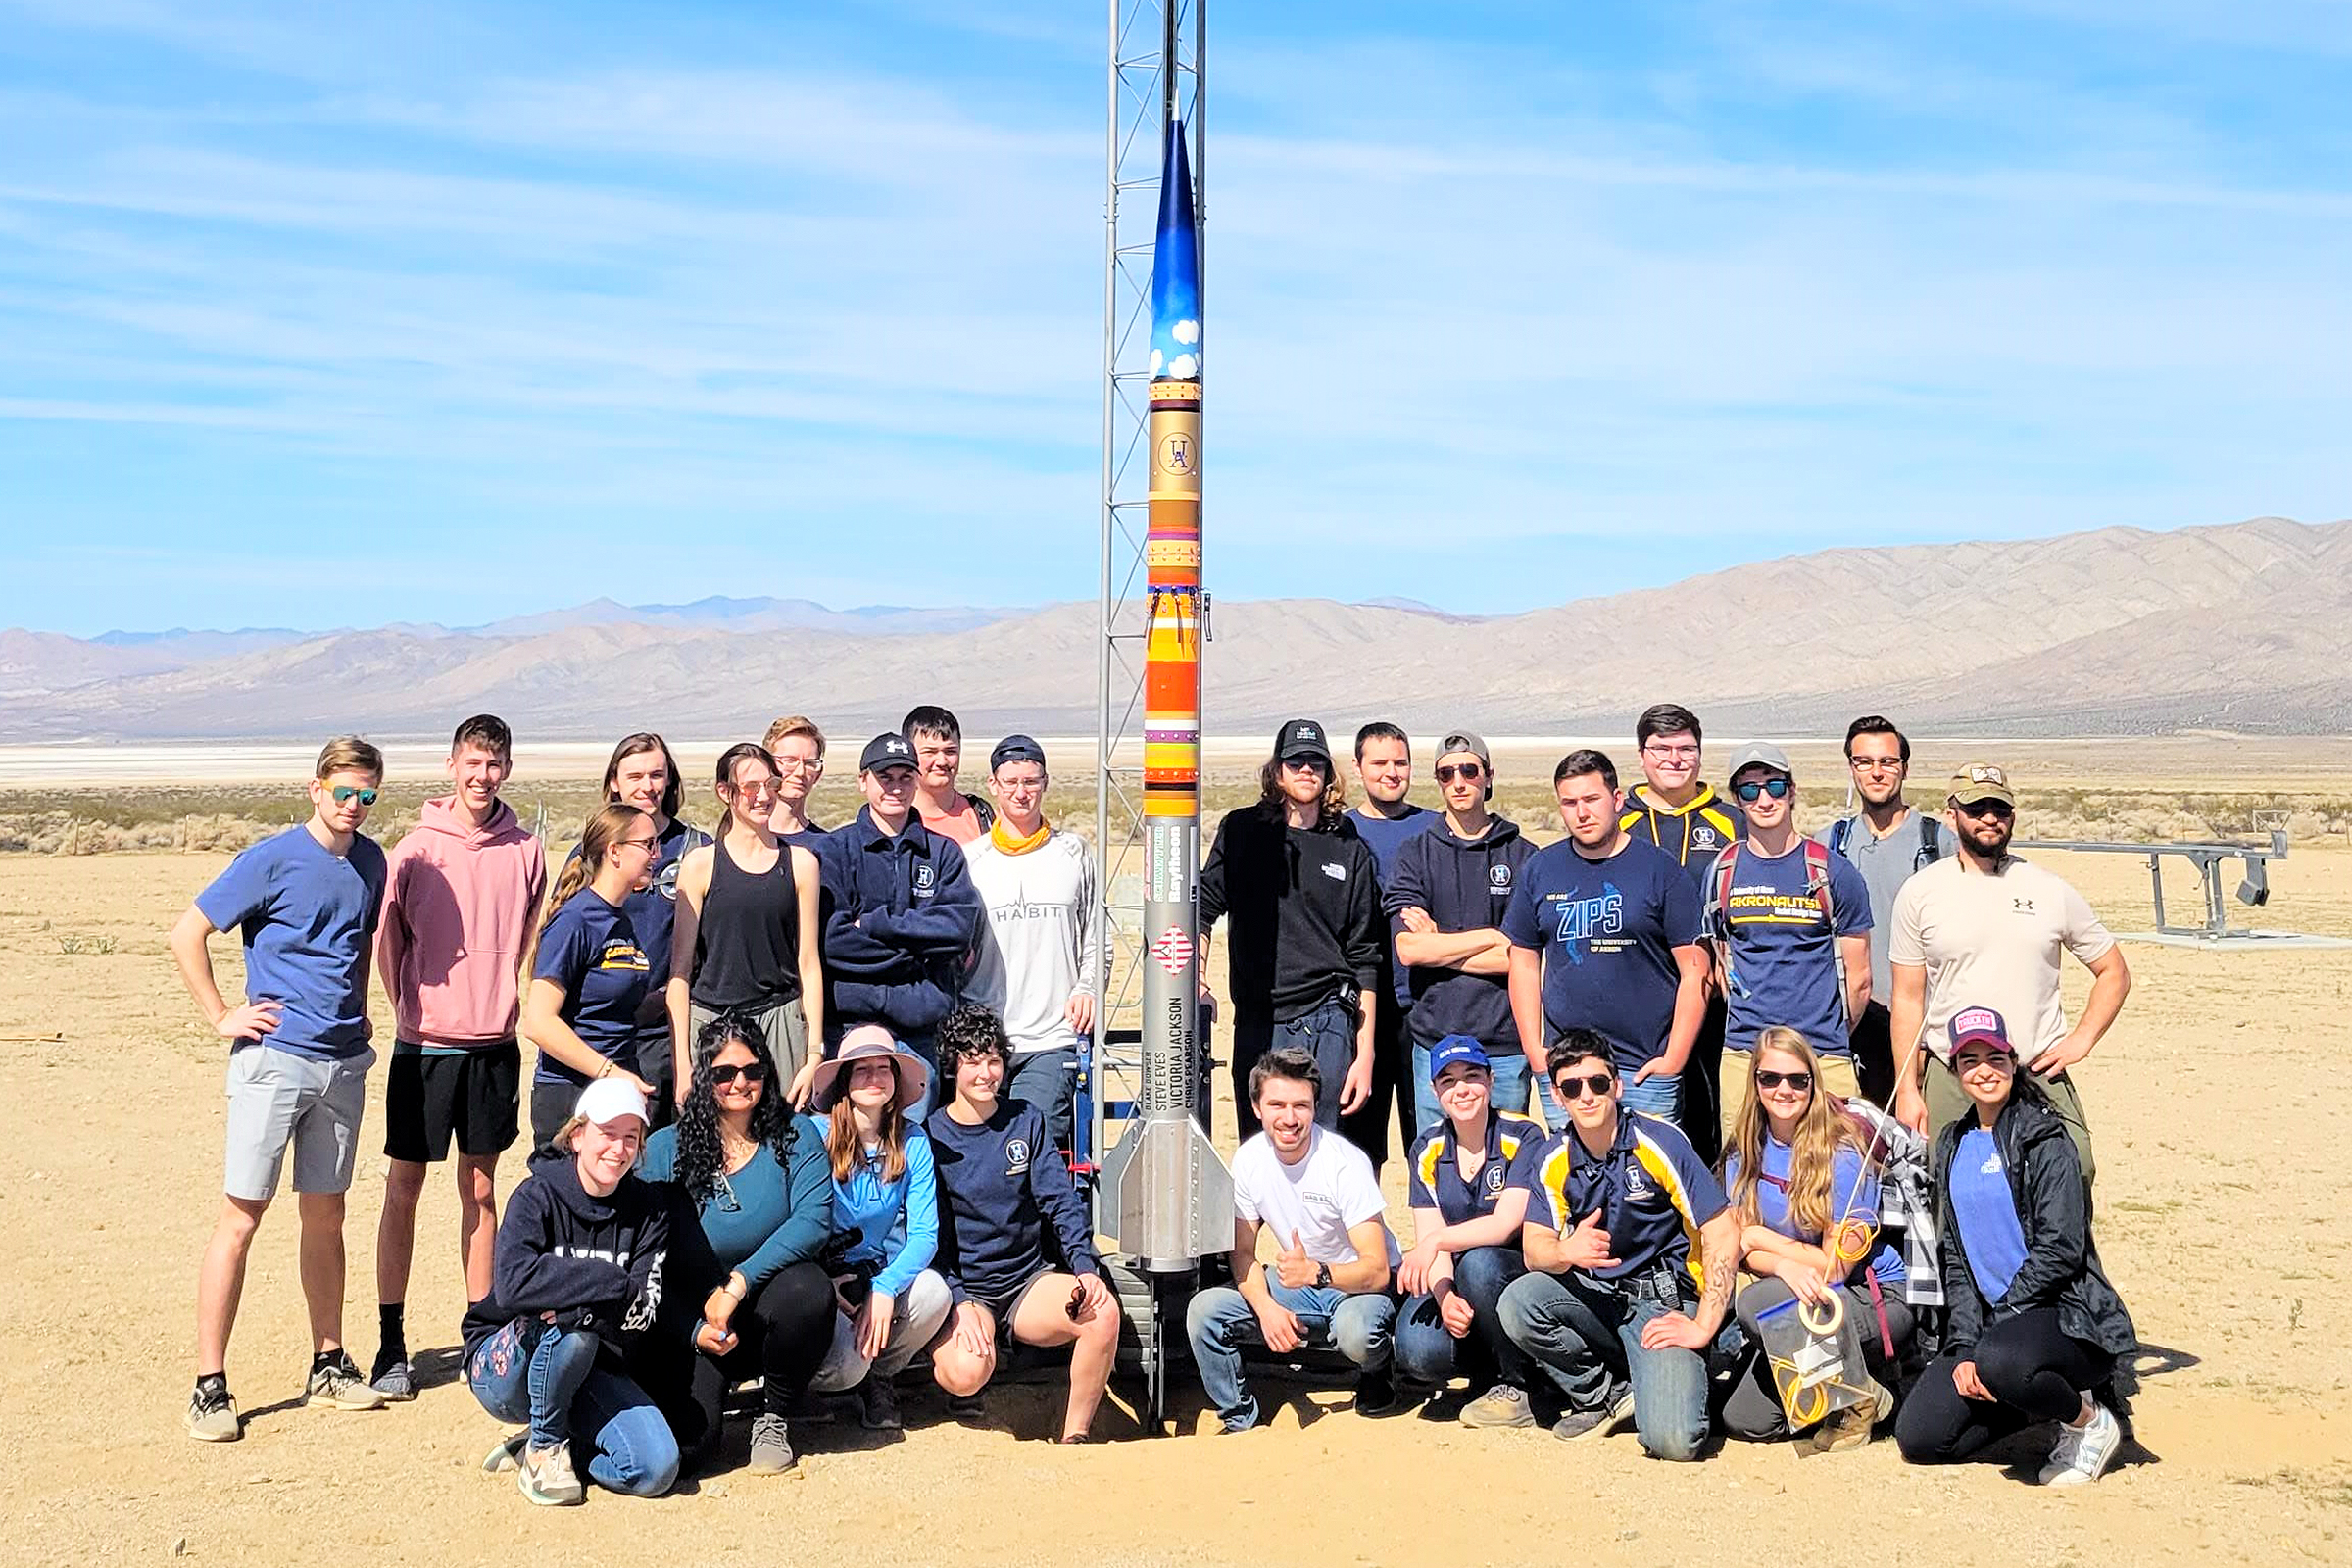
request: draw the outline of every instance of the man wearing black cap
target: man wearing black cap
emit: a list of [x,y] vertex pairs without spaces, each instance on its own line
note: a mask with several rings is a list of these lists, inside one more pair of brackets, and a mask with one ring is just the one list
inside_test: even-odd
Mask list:
[[1235,1103],[1244,1139],[1259,1130],[1247,1089],[1250,1067],[1275,1044],[1304,1048],[1315,1057],[1321,1081],[1315,1111],[1317,1124],[1336,1130],[1341,1114],[1364,1104],[1372,1089],[1374,1035],[1387,924],[1381,909],[1374,857],[1359,837],[1344,831],[1345,805],[1323,725],[1295,718],[1277,732],[1274,755],[1260,770],[1261,799],[1254,807],[1229,811],[1219,823],[1200,883],[1202,976],[1206,976],[1208,933],[1219,918],[1232,915],[1230,976],[1233,997]]
[[832,906],[825,919],[824,962],[830,993],[824,1014],[836,1032],[860,1022],[882,1022],[906,1048],[927,1058],[934,1028],[957,1003],[981,909],[961,850],[953,840],[928,831],[914,813],[916,775],[914,749],[903,734],[875,735],[860,754],[859,777],[867,802],[853,820],[819,840],[817,854]]
[[964,997],[991,1009],[1001,1020],[1011,1049],[1004,1097],[1036,1106],[1056,1149],[1067,1152],[1072,1142],[1078,1041],[1093,1032],[1097,982],[1096,879],[1086,841],[1052,827],[1042,812],[1049,780],[1043,750],[1033,738],[1015,733],[997,744],[989,756],[989,784],[997,806],[994,822],[965,849],[969,875],[983,906],[977,960]]

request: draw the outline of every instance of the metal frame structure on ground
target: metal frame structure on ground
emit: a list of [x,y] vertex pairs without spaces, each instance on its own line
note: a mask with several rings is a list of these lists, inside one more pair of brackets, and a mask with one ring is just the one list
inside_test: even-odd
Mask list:
[[[2145,857],[2149,868],[2155,927],[2153,931],[2118,933],[2128,938],[2181,946],[2220,949],[2301,949],[2352,947],[2346,939],[2233,927],[2230,924],[2223,867],[2233,858],[2245,867],[2236,897],[2253,907],[2267,904],[2269,896],[2268,863],[2288,858],[2288,835],[2282,828],[2271,828],[2267,846],[2224,841],[2159,844],[2113,841],[2017,841],[2015,848]],[[2174,925],[2168,916],[2163,880],[2163,862],[2166,857],[2184,858],[2196,866],[2200,877],[2204,919],[2199,925]]]

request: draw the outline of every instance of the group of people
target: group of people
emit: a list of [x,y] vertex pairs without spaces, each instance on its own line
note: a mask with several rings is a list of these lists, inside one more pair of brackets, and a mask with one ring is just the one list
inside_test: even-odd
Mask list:
[[[1713,1430],[1851,1447],[1890,1417],[1907,1457],[1955,1459],[2033,1420],[2059,1424],[2048,1481],[2095,1480],[2122,1441],[2113,1373],[2134,1341],[2089,1242],[2090,1129],[2070,1074],[2114,1020],[2130,982],[2120,953],[2072,888],[2008,853],[2016,797],[1998,765],[1971,764],[1933,812],[1906,803],[1909,743],[1883,717],[1857,720],[1845,746],[1858,810],[1817,841],[1796,831],[1794,770],[1778,747],[1741,747],[1720,796],[1701,781],[1698,718],[1661,704],[1636,726],[1643,780],[1627,790],[1601,752],[1572,751],[1553,772],[1563,839],[1541,849],[1492,809],[1495,770],[1479,735],[1446,734],[1433,764],[1442,811],[1411,804],[1411,741],[1391,723],[1355,735],[1356,807],[1319,722],[1283,725],[1254,804],[1222,818],[1200,879],[1200,949],[1226,923],[1238,1150],[1234,1248],[1187,1313],[1193,1360],[1226,1432],[1258,1423],[1248,1356],[1332,1348],[1358,1369],[1357,1408],[1375,1414],[1466,1377],[1460,1419],[1583,1437],[1633,1422],[1651,1454],[1691,1458]],[[556,873],[499,795],[513,765],[509,727],[477,714],[452,736],[449,784],[388,856],[361,831],[383,784],[381,754],[355,736],[329,742],[315,770],[310,820],[247,849],[180,916],[171,946],[193,998],[231,1050],[225,1200],[202,1265],[192,1436],[240,1436],[224,1363],[247,1254],[291,1149],[314,1353],[305,1399],[349,1410],[416,1397],[405,1306],[426,1167],[455,1158],[466,1310],[462,1375],[487,1410],[521,1429],[490,1456],[536,1502],[579,1501],[584,1482],[650,1495],[713,1456],[730,1389],[760,1379],[750,1468],[792,1468],[791,1419],[812,1395],[854,1395],[866,1427],[898,1427],[897,1381],[922,1355],[953,1412],[967,1413],[1015,1344],[1068,1351],[1062,1442],[1086,1440],[1117,1350],[1121,1315],[1065,1157],[1101,981],[1093,847],[1045,820],[1045,751],[1017,734],[991,749],[987,798],[963,792],[955,715],[925,705],[859,752],[860,810],[829,831],[808,818],[825,737],[797,715],[718,758],[713,834],[684,821],[685,779],[659,734],[622,739],[577,844]],[[342,1227],[373,1045],[367,993],[379,972],[397,1025],[383,1098],[388,1179],[377,1243],[378,1351],[365,1374],[344,1347]],[[1393,1109],[1407,1152],[1413,1243],[1400,1247],[1380,1195]],[[497,1162],[521,1135],[521,1038],[533,1045],[530,1172],[497,1210]],[[207,938],[232,929],[246,951],[246,1001],[231,1006],[213,979]],[[2091,999],[2071,1028],[2058,1000],[2062,950],[2093,969]]]

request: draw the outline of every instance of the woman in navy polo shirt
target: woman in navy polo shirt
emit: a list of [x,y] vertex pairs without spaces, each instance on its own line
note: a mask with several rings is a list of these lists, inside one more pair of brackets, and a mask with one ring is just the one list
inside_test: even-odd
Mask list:
[[[1824,1082],[1819,1056],[1802,1034],[1773,1025],[1758,1031],[1744,1088],[1727,1083],[1725,1093],[1743,1096],[1724,1157],[1723,1181],[1741,1225],[1743,1270],[1757,1277],[1736,1298],[1735,1310],[1752,1346],[1760,1346],[1759,1317],[1795,1299],[1816,1310],[1835,1306],[1841,1320],[1837,1334],[1848,1367],[1868,1367],[1870,1397],[1829,1415],[1807,1439],[1820,1451],[1861,1446],[1894,1404],[1884,1384],[1912,1331],[1912,1315],[1901,1298],[1905,1271],[1900,1253],[1880,1237],[1880,1185],[1861,1131]],[[1791,1426],[1761,1349],[1753,1349],[1723,1410],[1727,1431],[1760,1441],[1788,1434]]]
[[637,1018],[649,988],[651,959],[626,906],[630,896],[649,887],[661,847],[653,816],[635,807],[615,803],[602,807],[588,818],[577,853],[564,866],[549,896],[550,914],[540,934],[520,1030],[538,1052],[530,1106],[534,1144],[544,1146],[565,1119],[582,1087],[594,1079],[618,1075],[650,1096],[653,1087],[636,1072]]
[[1408,1295],[1396,1323],[1396,1367],[1405,1378],[1443,1390],[1458,1372],[1489,1386],[1461,1410],[1460,1421],[1472,1427],[1524,1427],[1536,1424],[1528,1393],[1534,1371],[1526,1356],[1503,1333],[1495,1310],[1503,1290],[1526,1268],[1518,1246],[1528,1201],[1527,1190],[1508,1181],[1508,1170],[1521,1146],[1542,1143],[1543,1127],[1527,1116],[1493,1109],[1493,1074],[1489,1054],[1473,1036],[1447,1035],[1429,1051],[1430,1076],[1444,1118],[1414,1140],[1407,1164],[1415,1243],[1399,1266],[1398,1285]]
[[1940,1131],[1931,1158],[1938,1186],[1942,1274],[1949,1314],[1943,1352],[1921,1376],[1899,1417],[1895,1436],[1904,1457],[1914,1463],[1955,1462],[2031,1424],[2054,1422],[2058,1440],[2038,1478],[2043,1485],[2082,1485],[2096,1481],[2117,1455],[2123,1436],[2111,1381],[2118,1360],[2137,1350],[2136,1334],[2124,1304],[2101,1268],[2089,1231],[2088,1195],[2073,1143],[2035,1079],[2021,1071],[2002,1017],[1990,1007],[1967,1006],[1950,1021],[1951,1066],[1975,1112]]

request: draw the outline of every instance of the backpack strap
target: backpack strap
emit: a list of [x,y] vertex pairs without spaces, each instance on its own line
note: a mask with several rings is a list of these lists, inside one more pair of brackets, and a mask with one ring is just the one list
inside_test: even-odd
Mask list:
[[1808,878],[1808,891],[1812,893],[1831,935],[1836,935],[1836,911],[1831,886],[1830,849],[1819,841],[1808,837],[1802,843]]
[[1835,854],[1846,855],[1854,820],[1850,817],[1842,817],[1833,823],[1830,830],[1829,847]]
[[1941,857],[1941,840],[1940,825],[1936,818],[1924,810],[1920,810],[1920,846],[1915,855],[1914,870],[1924,869]]
[[1736,873],[1736,863],[1740,847],[1740,841],[1734,840],[1718,853],[1710,881],[1710,891],[1703,913],[1708,931],[1729,940],[1728,906]]

